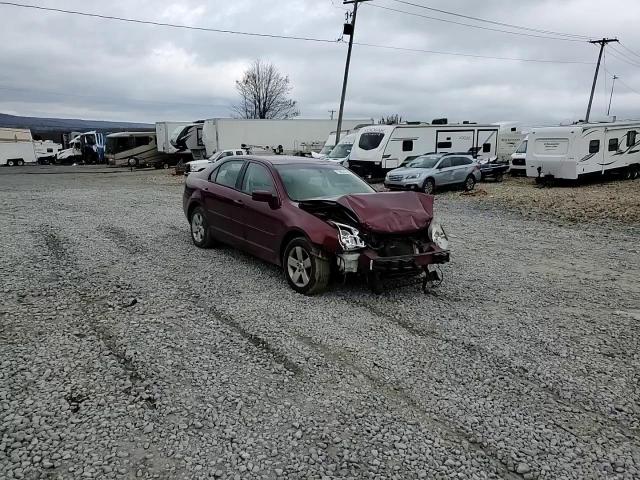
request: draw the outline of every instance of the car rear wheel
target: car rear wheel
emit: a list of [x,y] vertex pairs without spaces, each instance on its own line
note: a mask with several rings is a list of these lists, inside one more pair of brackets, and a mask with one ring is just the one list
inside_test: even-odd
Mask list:
[[205,249],[213,246],[214,242],[209,231],[209,228],[204,211],[201,207],[196,207],[192,213],[190,220],[192,241],[197,247]]
[[128,162],[129,167],[138,167],[139,165],[139,160],[136,158],[130,158],[129,157]]
[[319,257],[315,255],[310,243],[304,237],[299,237],[292,240],[286,247],[283,259],[283,265],[286,279],[292,289],[299,293],[307,295],[312,295],[323,292],[328,286],[330,275],[330,265],[328,260]]
[[433,179],[429,178],[425,182],[422,189],[423,192],[430,195],[434,194],[435,190],[435,183]]
[[472,191],[475,187],[476,181],[473,175],[469,175],[466,179],[464,183],[464,187],[465,191]]

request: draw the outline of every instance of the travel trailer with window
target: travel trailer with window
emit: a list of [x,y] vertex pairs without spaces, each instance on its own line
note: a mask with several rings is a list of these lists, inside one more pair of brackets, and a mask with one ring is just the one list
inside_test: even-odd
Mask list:
[[207,158],[205,146],[202,139],[203,133],[203,122],[196,122],[178,128],[172,133],[170,141],[171,145],[175,148],[177,153],[182,154],[190,155],[194,161],[206,159]]
[[[380,125],[365,127],[359,130],[348,162],[349,168],[366,178],[382,178],[387,171],[397,168],[407,160],[428,153],[469,153],[480,161],[491,161],[505,159],[514,151],[517,143],[513,139],[518,134],[517,127],[505,127],[498,124],[477,124],[473,123],[453,124],[445,123],[419,124]],[[502,140],[507,136],[511,138],[509,142]]]
[[94,131],[82,133],[72,138],[69,143],[69,147],[58,152],[53,163],[61,164],[82,163],[93,164],[104,163],[105,143],[105,134]]
[[[336,146],[336,142],[337,132],[333,130],[325,142],[323,147],[318,153],[312,152],[312,156],[315,158],[323,158],[328,156]],[[373,124],[373,120],[368,123],[356,126],[354,129],[348,130],[342,130],[341,135],[340,142],[345,136],[349,136],[364,126],[368,126]]]
[[132,167],[153,166],[157,168],[163,167],[168,168],[165,155],[160,153],[157,148],[156,134],[153,132],[122,132],[113,134],[107,136],[106,149],[106,155],[107,161],[110,166],[128,166]]
[[[322,147],[324,141],[335,128],[336,121],[328,119],[301,119],[283,120],[255,119],[213,119],[204,121],[203,134],[203,140],[208,158],[218,151],[245,146],[254,150],[263,150],[281,154],[310,155],[312,151],[319,151]],[[351,130],[363,124],[371,124],[371,119],[362,119],[358,120],[343,120],[343,130]]]
[[46,164],[53,161],[62,148],[62,145],[54,142],[50,140],[44,141],[34,141],[34,146],[38,163]]
[[34,144],[30,130],[26,129],[0,128],[0,165],[5,166],[22,166],[26,164],[35,164],[37,161]]
[[[159,152],[170,155],[182,153],[170,142],[176,130],[181,130],[185,127],[192,125],[192,122],[156,122],[156,131],[157,147]],[[190,153],[189,151],[183,153]]]
[[578,123],[568,126],[534,128],[529,135],[526,157],[527,177],[575,180],[585,177],[616,173],[621,174],[627,178],[640,176],[640,120],[620,122],[592,123]]

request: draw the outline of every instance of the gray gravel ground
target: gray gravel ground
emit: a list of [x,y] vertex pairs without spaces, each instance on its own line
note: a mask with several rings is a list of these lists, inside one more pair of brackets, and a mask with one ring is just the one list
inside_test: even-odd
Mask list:
[[413,286],[375,297],[357,280],[335,286],[324,296],[309,298],[292,293],[279,270],[229,248],[205,251],[193,247],[181,208],[182,182],[162,172],[28,175],[0,171],[0,238],[2,249],[0,280],[0,479],[143,478],[210,478],[551,479],[640,478],[640,230],[635,226],[565,226],[472,205],[451,194],[436,198],[437,212],[453,238],[454,259],[445,269],[445,282],[434,294],[425,295]]

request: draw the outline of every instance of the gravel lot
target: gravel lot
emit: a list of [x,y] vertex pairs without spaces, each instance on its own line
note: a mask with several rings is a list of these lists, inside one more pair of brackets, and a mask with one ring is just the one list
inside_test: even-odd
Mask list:
[[182,179],[153,171],[86,174],[92,167],[48,168],[37,172],[76,172],[49,175],[0,170],[1,303],[0,308],[0,479],[139,478],[210,478],[551,479],[640,478],[640,228],[617,223],[574,225],[527,217],[454,194],[437,196],[436,211],[453,238],[453,262],[445,268],[445,281],[435,294],[425,295],[412,286],[375,297],[359,281],[335,286],[324,296],[309,298],[292,293],[279,270],[228,248],[200,252],[192,246],[181,208]]

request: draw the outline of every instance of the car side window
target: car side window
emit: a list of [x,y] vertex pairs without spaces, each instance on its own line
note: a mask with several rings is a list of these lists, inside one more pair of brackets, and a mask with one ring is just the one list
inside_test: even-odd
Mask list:
[[250,195],[256,191],[267,191],[275,194],[275,189],[272,177],[270,173],[264,166],[254,163],[250,163],[247,168],[242,185],[242,191]]
[[240,156],[242,156],[244,154],[243,151],[239,151],[241,150],[237,151],[236,150],[235,155]]
[[458,166],[467,166],[474,162],[470,159],[463,157],[454,157],[450,160],[452,160],[452,165],[457,167]]
[[439,169],[448,168],[452,166],[451,157],[446,157],[448,158],[444,158],[440,163],[438,167]]
[[242,161],[230,161],[221,165],[218,169],[215,180],[215,183],[232,188],[235,188],[238,178],[243,166],[244,162]]

